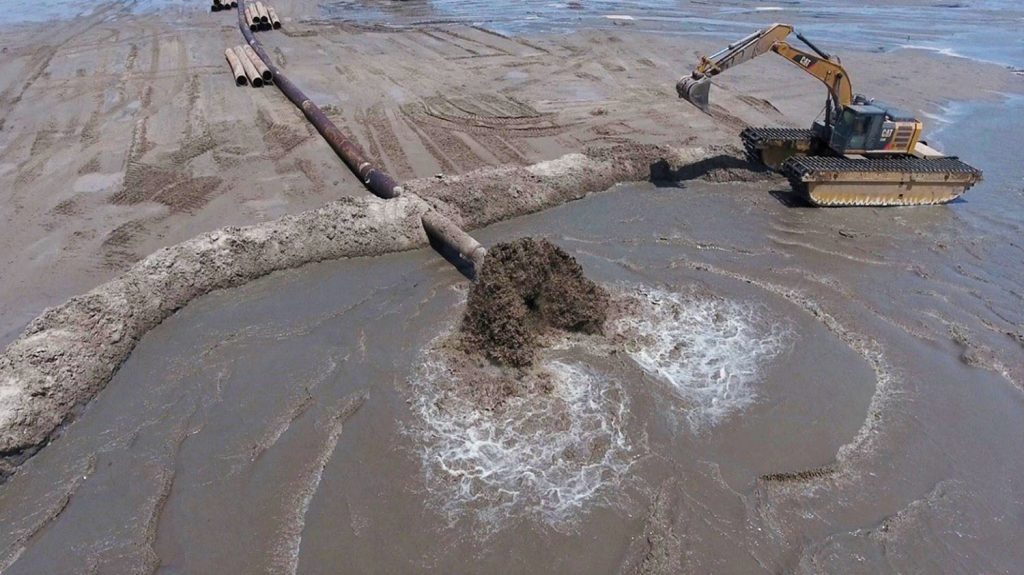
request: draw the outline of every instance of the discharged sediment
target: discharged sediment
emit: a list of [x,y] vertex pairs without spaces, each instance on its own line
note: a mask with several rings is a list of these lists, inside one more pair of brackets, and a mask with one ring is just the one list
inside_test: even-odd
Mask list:
[[540,336],[549,328],[591,334],[600,333],[607,317],[609,301],[608,293],[584,275],[582,268],[569,254],[545,239],[523,238],[499,244],[491,248],[468,298],[467,307],[461,326],[462,342],[470,349],[477,350],[493,360],[512,367],[523,368],[532,365]]

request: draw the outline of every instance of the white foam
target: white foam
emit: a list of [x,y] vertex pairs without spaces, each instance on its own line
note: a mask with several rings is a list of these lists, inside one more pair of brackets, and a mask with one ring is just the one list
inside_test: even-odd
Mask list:
[[751,405],[756,399],[755,383],[761,378],[765,365],[789,344],[791,329],[788,323],[769,320],[763,306],[724,299],[709,294],[693,293],[685,294],[637,287],[629,296],[640,304],[641,313],[616,319],[610,329],[627,340],[627,354],[649,375],[667,384],[687,403],[686,418],[695,430],[714,425],[730,415]]
[[946,116],[932,113],[923,110],[919,111],[922,116],[931,120],[939,124],[950,124],[953,120]]
[[898,46],[903,49],[912,49],[928,51],[951,57],[969,60],[980,63],[996,65],[1002,67],[1014,67],[1014,63],[1005,59],[1002,60],[972,56],[958,51],[950,47],[922,44],[902,44]]
[[425,471],[427,489],[452,522],[468,514],[475,516],[486,531],[495,531],[512,519],[537,519],[557,528],[570,525],[588,505],[613,501],[616,486],[630,465],[632,448],[622,428],[627,407],[625,396],[620,387],[584,365],[550,361],[541,366],[551,374],[553,392],[513,398],[502,409],[492,412],[481,410],[469,400],[447,391],[446,380],[453,376],[442,353],[430,352],[419,379],[414,382],[416,397],[414,407],[423,425],[411,430],[417,441]]
[[[424,362],[412,384],[413,409],[420,422],[408,430],[418,449],[430,498],[453,522],[469,515],[477,519],[484,532],[493,532],[515,520],[536,520],[557,528],[570,527],[577,518],[596,505],[615,503],[632,462],[643,448],[632,443],[623,429],[629,402],[621,384],[586,365],[542,358],[539,368],[550,374],[551,393],[534,393],[512,398],[496,411],[486,411],[460,393],[459,373],[451,368],[439,340],[425,351]],[[705,428],[756,401],[755,386],[768,362],[789,344],[791,329],[788,323],[772,322],[763,306],[703,294],[632,288],[623,296],[639,302],[639,313],[609,323],[609,338],[568,336],[550,346],[551,352],[581,345],[610,351],[625,339],[629,354],[646,373],[664,382],[686,402],[686,417],[694,429]]]
[[949,47],[934,46],[915,44],[902,44],[898,46],[903,49],[913,49],[933,52],[945,56],[966,59],[973,59],[979,61],[983,61],[969,57],[957,52],[953,49]]

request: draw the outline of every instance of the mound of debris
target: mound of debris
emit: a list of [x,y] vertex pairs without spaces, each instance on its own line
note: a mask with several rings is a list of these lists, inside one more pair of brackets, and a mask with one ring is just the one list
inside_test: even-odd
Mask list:
[[489,250],[468,298],[467,309],[461,325],[461,339],[466,349],[477,350],[492,360],[502,365],[517,368],[528,368],[535,359],[540,336],[549,328],[590,334],[601,333],[608,313],[609,295],[605,290],[584,276],[581,266],[566,252],[545,239],[523,238],[496,245]]

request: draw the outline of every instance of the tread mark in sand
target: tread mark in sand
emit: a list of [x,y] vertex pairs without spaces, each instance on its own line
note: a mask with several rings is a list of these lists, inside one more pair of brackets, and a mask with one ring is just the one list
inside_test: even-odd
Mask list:
[[114,270],[125,269],[140,258],[133,248],[136,241],[136,236],[143,232],[145,228],[143,221],[137,220],[131,220],[113,229],[101,243],[101,250],[104,268]]
[[407,124],[417,136],[420,140],[424,147],[438,163],[442,172],[449,173],[456,173],[457,170],[455,165],[428,135],[424,133],[423,127],[416,123],[413,118],[409,118]]
[[256,126],[261,131],[263,141],[268,148],[276,152],[276,157],[288,156],[292,151],[312,137],[308,131],[300,131],[286,124],[275,121],[272,116],[272,112],[263,105],[258,104],[256,114]]
[[[106,20],[109,12],[124,8],[116,4],[101,5],[91,14],[85,18],[76,20],[73,25],[67,27],[73,31],[65,38],[54,45],[41,48],[42,54],[32,54],[37,60],[36,68],[26,79],[17,95],[0,107],[7,112],[0,120],[0,130],[4,127],[13,109],[23,98],[26,92],[33,86],[36,81],[46,73],[52,60],[60,49],[67,45],[77,38],[92,30],[98,24]],[[13,86],[0,94],[0,103],[8,99]]]
[[442,30],[446,34],[463,41],[479,45],[494,51],[492,54],[478,54],[481,56],[512,56],[514,54],[503,49],[497,46],[491,45],[449,29]]
[[527,104],[508,97],[480,95],[474,95],[466,98],[447,98],[440,96],[430,97],[421,102],[403,106],[403,112],[415,123],[471,133],[503,133],[520,137],[541,137],[561,134],[569,128],[572,124],[559,124],[556,120],[556,115],[552,113],[540,113]]
[[357,119],[367,134],[370,141],[370,155],[380,163],[386,166],[389,171],[403,177],[412,175],[413,171],[395,131],[382,106],[378,104],[357,115]]
[[[437,41],[444,45],[450,45],[471,55],[481,55],[478,51],[468,48],[453,40],[444,38],[437,33],[441,31],[420,30],[421,34]],[[447,54],[438,49],[430,47],[436,52],[444,58],[448,58],[454,56],[451,54]]]

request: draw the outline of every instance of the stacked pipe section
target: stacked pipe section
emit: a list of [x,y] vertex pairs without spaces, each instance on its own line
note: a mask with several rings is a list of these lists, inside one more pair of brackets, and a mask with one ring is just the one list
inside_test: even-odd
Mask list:
[[272,6],[265,4],[258,0],[250,4],[244,9],[244,16],[246,24],[250,31],[255,31],[281,28],[281,22]]
[[240,45],[225,50],[225,56],[236,82],[239,87],[250,83],[253,87],[261,87],[265,84],[273,82],[273,74],[261,58],[257,56],[249,45]]
[[237,7],[237,0],[212,0],[211,11],[216,12],[223,10],[228,10]]

